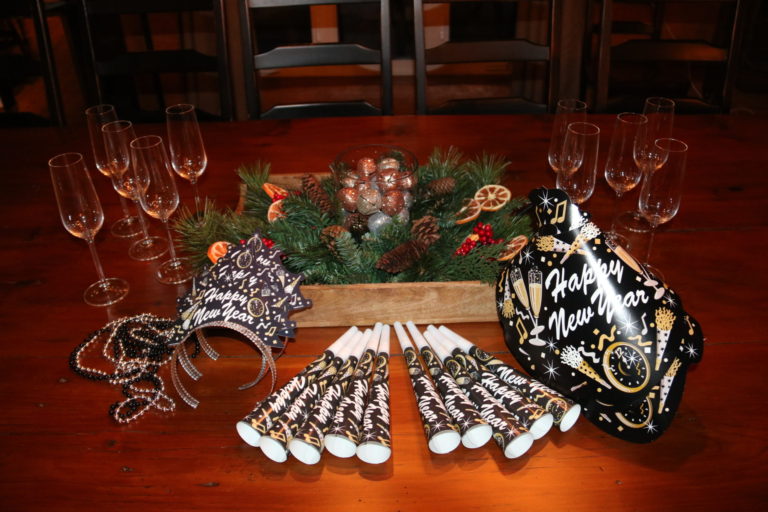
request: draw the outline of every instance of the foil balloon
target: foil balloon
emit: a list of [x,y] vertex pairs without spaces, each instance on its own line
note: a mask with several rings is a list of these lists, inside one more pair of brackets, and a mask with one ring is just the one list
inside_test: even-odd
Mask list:
[[612,244],[595,224],[561,190],[537,189],[530,194],[538,224],[536,232],[526,247],[502,269],[496,287],[498,313],[509,349],[523,368],[537,379],[579,402],[587,418],[604,431],[625,440],[642,443],[657,439],[671,423],[682,396],[688,364],[700,361],[703,350],[703,336],[699,325],[683,308],[680,297],[658,278],[648,272],[621,247]]

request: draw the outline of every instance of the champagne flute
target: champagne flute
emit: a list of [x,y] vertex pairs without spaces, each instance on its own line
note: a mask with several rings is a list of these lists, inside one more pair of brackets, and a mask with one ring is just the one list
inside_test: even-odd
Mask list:
[[563,99],[558,101],[556,111],[548,152],[548,163],[555,173],[559,172],[561,168],[561,157],[562,149],[568,125],[572,122],[586,122],[587,103],[576,99]]
[[[118,120],[114,106],[106,104],[91,106],[85,111],[93,156],[96,167],[104,176],[111,177],[112,170],[106,155],[101,132],[102,125]],[[113,235],[124,238],[136,236],[141,232],[141,227],[137,218],[131,215],[127,202],[123,197],[119,196],[123,217],[114,223],[110,230]]]
[[135,138],[130,144],[132,156],[132,167],[142,207],[147,214],[162,221],[165,227],[168,238],[171,259],[161,264],[156,276],[159,281],[165,284],[177,284],[182,283],[192,278],[193,273],[186,260],[177,257],[169,224],[169,219],[179,205],[179,197],[174,177],[169,164],[162,138],[154,135]]
[[198,179],[206,169],[207,163],[207,158],[195,111],[194,106],[189,104],[178,104],[166,108],[166,120],[168,139],[172,165],[177,174],[191,183],[194,192],[196,212],[200,213],[202,209],[201,201],[197,184]]
[[[605,178],[608,184],[614,191],[616,195],[616,219],[619,215],[618,210],[622,196],[627,192],[633,189],[639,184],[642,177],[642,170],[637,164],[634,157],[634,149],[636,140],[644,140],[648,118],[645,115],[625,112],[618,115],[615,121],[604,172]],[[627,246],[627,239],[617,231],[617,223],[613,222],[612,230],[605,235],[618,245]]]
[[671,138],[661,138],[654,141],[654,159],[653,164],[655,168],[646,174],[640,193],[639,204],[639,211],[651,226],[644,264],[646,270],[664,280],[663,276],[659,270],[649,265],[651,251],[656,231],[658,226],[671,220],[679,210],[682,192],[682,185],[685,172],[688,146],[682,141]]
[[[654,153],[656,140],[671,137],[674,118],[675,101],[661,97],[649,97],[645,101],[643,112],[647,119],[645,135],[636,139],[633,151],[635,161],[645,177],[658,163],[658,157]],[[616,221],[616,225],[620,229],[638,233],[646,233],[652,228],[639,211],[635,210],[621,214]]]
[[87,288],[84,294],[84,301],[91,306],[107,306],[122,300],[128,292],[130,285],[123,279],[106,277],[96,251],[94,243],[95,235],[103,225],[104,215],[100,202],[86,167],[81,153],[63,153],[52,158],[48,161],[54,191],[61,219],[66,230],[74,236],[85,240],[88,244],[99,280]]
[[129,257],[139,261],[147,261],[157,259],[168,251],[167,244],[163,238],[155,236],[150,236],[145,217],[142,213],[139,195],[134,173],[129,172],[131,158],[130,143],[136,136],[131,121],[118,120],[102,125],[102,133],[105,151],[105,157],[111,171],[111,178],[113,187],[121,197],[133,201],[137,208],[137,216],[141,227],[142,238],[134,242],[129,249]]
[[579,205],[588,200],[594,191],[598,157],[600,128],[595,124],[584,122],[573,122],[568,125],[562,151],[560,163],[561,167],[557,174],[557,187],[567,193],[573,203]]

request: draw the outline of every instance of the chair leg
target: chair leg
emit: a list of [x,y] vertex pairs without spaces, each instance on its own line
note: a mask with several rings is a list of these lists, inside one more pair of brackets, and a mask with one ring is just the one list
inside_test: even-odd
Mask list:
[[35,0],[34,7],[34,11],[32,16],[36,34],[43,70],[43,77],[45,85],[50,117],[57,126],[64,126],[65,120],[53,53],[47,21],[44,10],[43,0]]

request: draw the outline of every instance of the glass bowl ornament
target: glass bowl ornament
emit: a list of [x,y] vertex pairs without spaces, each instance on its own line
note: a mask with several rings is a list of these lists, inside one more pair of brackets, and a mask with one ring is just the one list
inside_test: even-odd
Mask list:
[[417,182],[416,171],[418,165],[416,157],[409,151],[396,146],[378,144],[351,147],[339,154],[330,166],[338,186],[337,197],[344,210],[349,213],[359,213],[367,217],[369,231],[375,235],[395,217],[404,222],[408,222],[410,207],[413,203],[413,193]]

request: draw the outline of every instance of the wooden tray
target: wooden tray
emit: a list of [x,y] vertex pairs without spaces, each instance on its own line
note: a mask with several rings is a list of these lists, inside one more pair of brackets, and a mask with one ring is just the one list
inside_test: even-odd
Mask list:
[[378,321],[386,323],[411,320],[418,324],[461,322],[485,322],[498,320],[495,308],[495,294],[493,286],[477,281],[389,283],[375,284],[333,285],[308,285],[300,287],[303,295],[314,302],[311,308],[290,314],[290,319],[297,322],[299,327],[314,327],[368,325]]

